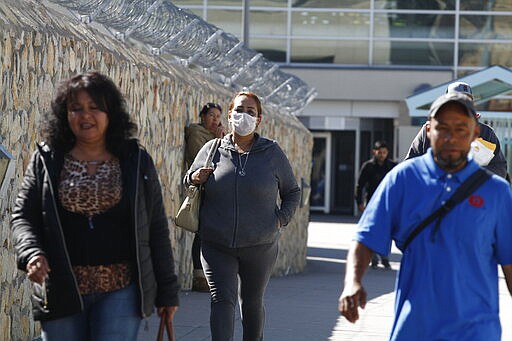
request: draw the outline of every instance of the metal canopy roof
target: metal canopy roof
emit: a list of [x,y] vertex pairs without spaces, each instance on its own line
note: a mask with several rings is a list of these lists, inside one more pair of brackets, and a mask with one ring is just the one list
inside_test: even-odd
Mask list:
[[[436,98],[445,93],[447,85],[455,81],[463,81],[469,84],[472,88],[476,105],[479,106],[498,96],[504,95],[508,93],[512,93],[512,70],[501,66],[492,66],[482,70],[449,82],[439,85],[406,98],[406,103],[411,117],[427,117],[429,109],[431,104]],[[512,112],[490,111],[484,111],[480,110],[478,111],[483,117],[506,118],[512,118]]]

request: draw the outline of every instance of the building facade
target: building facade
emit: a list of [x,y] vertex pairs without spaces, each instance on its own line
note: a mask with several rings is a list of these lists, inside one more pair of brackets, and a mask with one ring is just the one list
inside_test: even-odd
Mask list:
[[[297,75],[317,89],[319,96],[302,112],[297,114],[306,127],[313,132],[315,139],[312,172],[311,208],[327,213],[354,214],[354,187],[361,163],[370,157],[371,146],[375,140],[383,139],[393,146],[392,157],[400,161],[425,117],[411,117],[404,102],[411,95],[471,74],[492,65],[512,67],[512,0],[242,0],[178,0],[173,3],[190,11],[244,41],[247,46],[260,52],[267,58],[277,63],[288,72]],[[500,124],[512,125],[512,90],[478,105],[480,110],[505,113],[500,115]],[[506,152],[511,153],[510,136],[502,135]],[[492,117],[483,117],[489,122],[493,122]]]

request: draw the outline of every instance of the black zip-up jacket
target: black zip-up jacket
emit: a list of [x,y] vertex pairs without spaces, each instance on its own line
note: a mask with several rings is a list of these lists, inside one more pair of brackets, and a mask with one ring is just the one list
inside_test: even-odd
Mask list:
[[[33,311],[35,320],[50,320],[68,316],[83,311],[83,303],[71,265],[65,242],[57,206],[57,192],[59,175],[63,165],[64,155],[51,149],[43,143],[34,152],[27,168],[20,192],[17,197],[12,217],[12,225],[13,241],[17,257],[17,267],[25,272],[27,264],[31,258],[37,255],[45,255],[51,269],[47,283],[47,309],[42,308],[42,296],[38,286],[34,285],[34,292],[32,296]],[[174,269],[174,261],[169,236],[169,230],[161,193],[161,188],[152,157],[134,141],[129,143],[127,156],[119,160],[123,174],[123,185],[127,188],[133,224],[129,227],[135,230],[135,246],[136,264],[135,281],[139,291],[141,317],[147,317],[152,313],[154,306],[177,306],[179,287]]]
[[356,188],[356,193],[355,198],[358,205],[362,205],[364,198],[363,193],[363,189],[366,188],[366,201],[369,202],[372,196],[379,184],[387,173],[397,164],[393,161],[389,159],[385,159],[383,164],[379,165],[376,159],[372,158],[364,163],[361,168]]
[[[492,128],[486,124],[481,122],[478,122],[480,126],[480,137],[484,140],[496,145],[496,149],[494,151],[494,156],[490,161],[488,165],[483,166],[483,167],[504,178],[507,178],[507,162],[501,148],[500,142]],[[425,154],[430,146],[430,141],[427,136],[426,123],[420,128],[420,130],[412,142],[408,152],[404,160],[416,157]]]

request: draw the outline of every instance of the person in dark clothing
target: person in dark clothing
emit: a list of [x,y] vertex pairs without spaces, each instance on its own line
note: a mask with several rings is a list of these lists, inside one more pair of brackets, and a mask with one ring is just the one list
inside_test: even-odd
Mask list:
[[[472,149],[473,157],[479,165],[508,180],[507,163],[501,148],[500,142],[493,129],[485,123],[478,121],[480,128],[480,136],[472,143]],[[420,130],[412,142],[407,154],[405,160],[425,154],[430,145],[430,141],[427,136],[426,122]],[[473,100],[472,88],[466,82],[453,82],[448,85],[445,93],[454,93],[456,92],[464,94]],[[481,117],[477,112],[477,120]]]
[[[356,189],[356,201],[360,212],[364,211],[367,202],[369,202],[373,194],[384,177],[397,163],[389,159],[389,149],[385,141],[376,141],[373,148],[373,158],[367,161],[362,165],[359,176]],[[377,268],[380,255],[381,263],[386,269],[390,269],[389,260],[387,256],[374,254],[371,263],[372,268]]]
[[204,190],[199,215],[199,231],[201,239],[201,261],[210,289],[210,328],[212,341],[222,341],[233,340],[235,324],[235,309],[239,305],[244,341],[260,341],[264,339],[265,310],[263,297],[278,255],[278,240],[284,228],[291,220],[300,202],[300,190],[288,158],[276,142],[259,135],[256,131],[263,118],[261,101],[253,92],[240,92],[235,95],[228,108],[228,119],[230,131],[220,142],[210,166],[205,166],[208,152],[215,141],[208,141],[200,150],[184,178],[184,185],[204,185]]
[[[201,122],[197,124],[193,123],[185,128],[185,138],[186,142],[185,157],[187,168],[191,166],[197,154],[204,144],[209,141],[216,138],[222,138],[226,133],[225,128],[221,122],[222,107],[216,103],[206,103],[201,110],[199,115]],[[200,292],[210,292],[209,286],[205,277],[201,263],[200,250],[201,241],[199,233],[195,233],[191,252],[193,264],[193,275],[192,290]]]
[[42,340],[102,340],[123,341],[136,340],[141,320],[152,314],[155,306],[166,323],[171,324],[179,303],[178,293],[179,289],[169,235],[168,222],[164,207],[159,180],[152,158],[134,137],[137,127],[127,112],[125,101],[116,85],[107,77],[95,71],[72,76],[60,85],[52,102],[52,109],[44,123],[42,134],[46,142],[38,144],[29,162],[12,214],[12,233],[18,268],[26,273],[34,288],[32,302],[34,318],[41,321]]

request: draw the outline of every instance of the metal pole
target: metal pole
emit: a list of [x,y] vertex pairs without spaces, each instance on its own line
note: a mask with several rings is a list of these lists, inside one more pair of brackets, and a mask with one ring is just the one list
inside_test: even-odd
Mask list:
[[242,40],[245,47],[248,47],[249,43],[249,31],[250,11],[250,0],[243,0],[242,11]]

